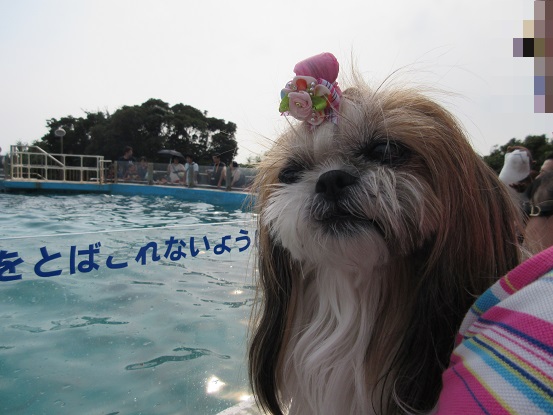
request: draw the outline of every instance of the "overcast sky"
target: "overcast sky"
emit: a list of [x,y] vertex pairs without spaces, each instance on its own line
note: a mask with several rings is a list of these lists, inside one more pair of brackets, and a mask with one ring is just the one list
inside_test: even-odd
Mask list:
[[287,123],[278,111],[280,89],[292,78],[295,62],[322,52],[333,52],[340,61],[343,75],[347,75],[353,63],[371,85],[378,85],[390,73],[404,66],[402,82],[428,85],[452,93],[441,100],[463,123],[476,150],[484,156],[494,144],[503,144],[513,137],[521,139],[530,134],[553,135],[552,115],[533,113],[533,58],[513,58],[512,38],[522,36],[523,20],[533,20],[533,0],[484,0],[464,2],[449,0],[367,0],[316,1],[286,0],[270,1],[248,0],[223,1],[149,0],[0,0],[0,144],[3,154],[19,140],[30,143],[47,133],[46,120],[70,115],[81,118],[88,111],[114,111],[124,105],[138,105],[153,97],[171,104],[184,103],[238,125],[239,161],[264,152]]

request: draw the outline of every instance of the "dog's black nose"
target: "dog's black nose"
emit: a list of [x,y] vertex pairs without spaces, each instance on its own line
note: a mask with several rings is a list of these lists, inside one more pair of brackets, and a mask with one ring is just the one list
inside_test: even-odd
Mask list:
[[332,170],[321,175],[317,181],[315,190],[317,193],[321,193],[324,198],[330,201],[335,201],[340,198],[345,188],[357,182],[358,179],[354,176],[342,170]]

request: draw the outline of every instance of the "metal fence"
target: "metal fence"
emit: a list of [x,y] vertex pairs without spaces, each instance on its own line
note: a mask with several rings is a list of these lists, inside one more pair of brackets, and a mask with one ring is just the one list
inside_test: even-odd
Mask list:
[[39,147],[33,146],[12,145],[10,149],[10,155],[7,160],[10,166],[3,166],[6,174],[10,180],[64,181],[77,182],[98,182],[102,183],[104,179],[105,162],[103,156],[97,156],[81,155],[48,153]]
[[[182,169],[184,165],[179,169],[173,170],[171,163],[157,163],[116,161],[106,166],[104,173],[105,181],[116,183],[131,183],[196,187],[217,187],[218,183],[214,182],[214,170],[212,165],[199,165],[197,174],[193,174],[189,175],[187,171]],[[221,173],[223,177],[220,188],[229,189],[245,190],[250,187],[256,173],[256,169],[240,167],[237,169],[227,166]],[[233,178],[238,175],[242,178],[233,184]],[[194,177],[193,181],[190,176]]]
[[[228,166],[218,172],[223,176],[220,187],[215,180],[215,173],[212,165],[199,165],[196,174],[189,174],[182,164],[175,170],[170,163],[150,163],[142,161],[117,161],[105,160],[103,156],[80,155],[47,153],[39,147],[35,146],[12,145],[4,170],[7,179],[33,181],[58,181],[88,183],[92,182],[101,183],[129,183],[151,185],[162,185],[216,188],[242,190],[248,190],[256,174],[256,169],[243,167],[235,168]],[[241,180],[233,180],[240,176]]]

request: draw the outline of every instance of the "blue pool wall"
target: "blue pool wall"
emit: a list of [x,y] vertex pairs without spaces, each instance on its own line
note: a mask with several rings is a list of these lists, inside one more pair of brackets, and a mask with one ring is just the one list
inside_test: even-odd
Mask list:
[[168,186],[133,184],[116,184],[78,183],[70,182],[18,181],[6,180],[0,182],[0,190],[8,192],[16,191],[39,192],[82,193],[93,193],[127,195],[160,196],[170,196],[181,200],[193,202],[203,202],[230,208],[240,208],[249,210],[253,204],[253,196],[251,193],[238,191],[228,191],[223,189],[199,188],[189,188],[177,186]]

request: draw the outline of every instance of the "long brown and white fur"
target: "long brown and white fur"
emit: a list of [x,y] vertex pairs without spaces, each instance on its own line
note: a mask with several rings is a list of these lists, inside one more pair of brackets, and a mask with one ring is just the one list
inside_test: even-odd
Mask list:
[[372,90],[360,83],[343,93],[338,126],[328,121],[314,129],[305,123],[295,124],[279,138],[260,166],[256,181],[259,234],[258,263],[259,298],[254,310],[249,353],[249,376],[260,407],[272,414],[388,414],[431,411],[441,390],[441,374],[447,366],[461,320],[477,296],[520,261],[517,245],[517,213],[497,178],[470,147],[463,132],[451,114],[417,91],[401,89]]

